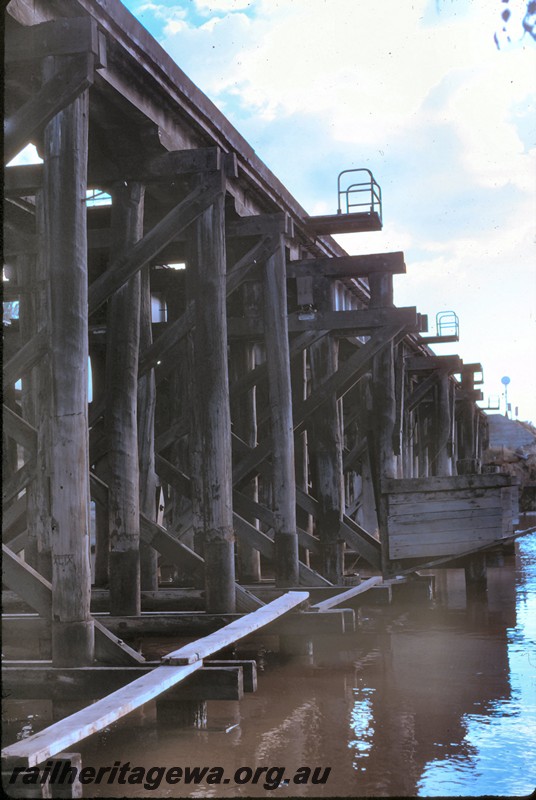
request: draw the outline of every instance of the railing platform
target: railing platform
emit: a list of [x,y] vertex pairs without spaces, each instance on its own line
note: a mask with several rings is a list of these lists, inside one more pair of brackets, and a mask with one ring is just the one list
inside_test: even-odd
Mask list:
[[357,212],[341,214],[325,215],[310,217],[306,218],[306,226],[307,232],[311,235],[318,236],[347,233],[378,231],[382,231],[382,223],[380,215],[376,212]]

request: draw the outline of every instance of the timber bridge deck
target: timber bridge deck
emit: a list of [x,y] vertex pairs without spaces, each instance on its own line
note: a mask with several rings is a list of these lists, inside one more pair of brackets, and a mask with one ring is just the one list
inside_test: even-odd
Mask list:
[[[317,613],[300,613],[309,634],[325,625],[339,632],[352,628],[351,615],[330,608],[330,597],[346,591],[354,568],[368,570],[374,582],[457,560],[470,580],[482,578],[486,552],[511,539],[517,488],[507,475],[480,473],[487,419],[477,405],[479,364],[464,364],[458,356],[435,356],[426,341],[426,316],[393,304],[393,275],[406,272],[403,252],[350,256],[330,237],[333,232],[379,229],[382,217],[374,210],[310,217],[215,106],[200,92],[118,0],[11,0],[6,10],[5,161],[9,162],[29,143],[35,144],[42,163],[5,167],[5,300],[19,309],[4,330],[3,572],[6,639],[44,625],[44,664],[14,662],[6,669],[19,671],[21,692],[66,670],[81,670],[92,687],[92,670],[148,669],[138,651],[123,641],[158,628],[201,635],[240,615],[262,613],[289,590],[316,593]],[[287,640],[304,623],[285,623]],[[199,682],[208,692],[209,672]]]

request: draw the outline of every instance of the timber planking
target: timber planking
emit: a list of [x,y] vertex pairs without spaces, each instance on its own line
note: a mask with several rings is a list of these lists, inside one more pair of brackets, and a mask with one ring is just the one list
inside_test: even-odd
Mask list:
[[437,556],[459,555],[502,540],[512,533],[512,520],[515,513],[516,484],[509,476],[497,475],[468,475],[464,476],[442,476],[425,479],[404,479],[383,481],[382,490],[387,503],[387,523],[389,535],[389,558],[393,560]]

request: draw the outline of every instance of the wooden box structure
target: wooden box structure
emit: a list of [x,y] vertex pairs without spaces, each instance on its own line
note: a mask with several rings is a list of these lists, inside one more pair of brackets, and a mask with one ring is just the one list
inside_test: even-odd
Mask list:
[[384,482],[383,491],[387,505],[387,528],[390,560],[400,560],[424,557],[459,556],[497,542],[513,533],[513,521],[517,514],[518,486],[509,475],[483,475],[479,474],[428,478],[389,480]]

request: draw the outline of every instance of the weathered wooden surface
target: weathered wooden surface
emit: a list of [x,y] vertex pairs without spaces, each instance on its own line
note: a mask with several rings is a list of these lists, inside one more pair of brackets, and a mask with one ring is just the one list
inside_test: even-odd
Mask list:
[[[90,466],[114,496],[129,496],[132,544],[138,536],[136,463],[139,457],[142,543],[148,556],[145,586],[156,587],[157,546],[180,578],[206,584],[209,608],[257,608],[260,601],[233,582],[233,525],[250,561],[243,578],[259,577],[260,556],[273,563],[280,585],[306,583],[330,590],[328,578],[341,578],[343,542],[378,568],[382,546],[350,517],[376,531],[378,506],[386,557],[389,551],[380,482],[388,476],[447,474],[456,454],[460,473],[477,472],[485,433],[481,413],[475,412],[474,365],[464,365],[461,390],[450,375],[463,367],[458,356],[434,357],[416,334],[425,327],[416,310],[393,307],[392,274],[405,272],[403,253],[349,256],[326,234],[328,230],[370,229],[381,222],[374,213],[309,218],[235,130],[119,4],[78,0],[79,18],[50,19],[67,12],[67,0],[51,4],[22,0],[10,4],[12,38],[7,42],[9,109],[7,147],[30,139],[54,114],[64,119],[84,103],[80,126],[90,119],[89,186],[115,194],[112,210],[85,205],[85,136],[61,139],[71,152],[52,186],[48,142],[37,142],[48,164],[8,169],[7,252],[16,254],[16,281],[10,276],[8,298],[21,298],[20,338],[14,325],[8,336],[6,384],[12,396],[7,426],[28,451],[22,472],[11,440],[6,488],[9,539],[46,578],[51,578],[50,532],[58,520],[48,507],[49,495],[57,512],[63,491],[56,405],[63,398],[62,380],[80,389],[85,380],[86,348],[71,358],[58,348],[59,334],[73,345],[87,338],[86,299],[92,314],[89,340],[97,394],[91,413]],[[70,572],[72,550],[87,552],[87,514],[78,505],[68,549],[62,532],[58,554],[68,578],[56,593],[65,611],[70,593],[89,595],[87,565]],[[133,182],[148,183],[145,229],[122,248],[117,234],[118,194],[135,190]],[[113,309],[106,324],[103,303],[114,303],[138,282],[143,270],[145,311],[137,387],[134,363],[136,302],[120,317]],[[71,446],[87,436],[87,420],[75,431],[63,426],[63,442],[70,439],[69,491],[87,495],[87,445],[76,454]],[[94,481],[93,492],[102,496],[97,509],[97,581],[106,586],[108,542],[101,540],[108,491]],[[155,514],[155,454],[189,475],[177,483],[160,469],[163,523]],[[139,611],[138,579],[121,578],[112,564],[112,593]],[[309,309],[308,293],[319,276],[337,296],[336,305]],[[88,243],[91,286],[85,300],[68,271],[81,265]],[[120,385],[105,398],[97,386],[107,339],[108,366]],[[152,292],[168,313],[152,343],[149,301]],[[187,263],[186,274],[171,282],[165,268],[176,260]],[[73,337],[61,320],[73,310],[82,320]],[[227,375],[232,369],[233,477]],[[255,303],[241,303],[236,289],[255,285]],[[23,376],[21,417],[17,412],[14,381]],[[323,553],[322,576],[310,569],[308,558]],[[130,349],[124,358],[116,344],[117,331],[124,332]],[[102,67],[88,107],[84,87]],[[48,385],[48,338],[51,330],[53,384]],[[137,391],[140,419],[136,446],[133,404]],[[227,334],[244,358],[227,357]],[[79,215],[78,240],[71,233],[71,215]],[[504,486],[500,503],[510,507],[512,491]],[[130,402],[114,418],[123,389]],[[119,445],[108,432],[116,424],[123,437]],[[25,489],[26,515],[14,497]],[[42,88],[36,79],[42,58],[45,62]],[[298,382],[291,400],[290,366]],[[373,369],[373,399],[365,386]],[[311,536],[314,517],[323,540]],[[293,456],[294,434],[300,438],[297,459]],[[341,459],[342,441],[349,444],[346,462]],[[192,607],[204,604],[197,588]],[[103,42],[106,37],[110,57],[106,66]],[[155,453],[153,421],[157,424],[158,442]],[[112,528],[124,513],[110,515]],[[338,370],[332,352],[340,347]],[[105,471],[110,453],[113,477]],[[303,529],[296,527],[296,505]],[[92,236],[85,237],[86,215]],[[114,458],[122,450],[123,468]],[[226,303],[233,319],[224,320]],[[480,521],[492,510],[483,506]]]
[[175,667],[162,666],[153,670],[148,674],[138,678],[126,686],[108,695],[95,703],[72,715],[19,742],[4,748],[1,753],[3,758],[18,758],[30,767],[35,766],[72,745],[103,729],[187,678],[192,673],[202,668],[203,660],[185,666]]
[[190,277],[195,299],[195,330],[193,335],[195,372],[191,377],[194,389],[194,407],[192,411],[193,437],[198,453],[199,472],[192,475],[192,490],[199,513],[194,515],[194,532],[201,538],[205,563],[205,583],[207,610],[215,613],[232,612],[235,608],[234,538],[232,512],[231,425],[230,419],[226,324],[226,274],[224,196],[223,190],[193,225],[191,248],[193,259]]
[[[139,271],[115,291],[108,304],[107,317],[106,388],[106,412],[105,419],[108,448],[108,514],[110,551],[109,562],[110,605],[115,614],[136,614],[140,612],[139,497],[139,476],[137,414],[138,362],[140,327],[140,276]],[[141,237],[143,228],[144,188],[140,183],[122,183],[113,188],[112,223],[114,245],[111,254],[112,263],[129,253]]]
[[35,454],[37,450],[37,430],[25,420],[9,408],[3,404],[3,426],[6,433],[13,438],[32,454]]
[[484,475],[472,475],[423,479],[386,481],[382,486],[383,495],[387,503],[389,538],[389,554],[391,559],[397,559],[452,555],[457,555],[507,537],[512,531],[512,494],[517,488],[508,476]]
[[[2,545],[2,579],[6,586],[18,593],[30,607],[34,609],[38,614],[46,619],[50,619],[53,606],[53,595],[51,583],[45,580],[42,576],[4,545]],[[139,663],[144,661],[142,656],[111,633],[98,621],[91,618],[92,625],[95,637],[95,657],[113,664],[126,664]]]
[[40,330],[11,358],[3,365],[3,386],[5,391],[30,369],[36,365],[46,352],[47,348],[47,338],[44,330]]
[[[256,387],[253,386],[241,394],[231,392],[231,404],[234,432],[244,440],[249,447],[255,447],[257,443],[257,408]],[[232,345],[230,365],[230,381],[231,385],[240,379],[242,375],[255,369],[255,344],[251,342],[237,342]],[[241,582],[248,583],[261,580],[260,554],[248,541],[244,540],[239,543],[238,550],[239,578]],[[241,303],[244,316],[249,319],[256,319],[262,315],[262,284],[258,281],[246,281],[241,288]],[[255,504],[258,500],[258,476],[253,476],[242,489],[246,498]],[[258,528],[259,524],[258,518],[253,517],[252,524]],[[233,492],[233,504],[236,505],[235,494]]]
[[94,81],[94,56],[89,54],[80,56],[69,56],[62,60],[58,59],[58,64],[52,75],[50,75],[37,94],[29,100],[5,121],[4,157],[7,163],[32,139],[36,132],[83,94]]
[[284,239],[281,234],[275,250],[265,263],[263,281],[266,358],[269,378],[269,389],[272,465],[272,499],[275,522],[274,535],[276,580],[280,586],[292,586],[299,582],[298,545],[296,529],[296,499],[294,469],[294,445],[289,347],[288,342]]
[[366,592],[373,587],[383,582],[382,576],[374,576],[351,588],[346,591],[325,600],[317,603],[311,606],[311,610],[324,611],[336,607],[349,600]]
[[279,618],[284,614],[300,606],[307,601],[309,596],[309,592],[287,592],[286,594],[268,604],[262,608],[230,624],[218,631],[198,641],[180,648],[168,654],[162,659],[164,663],[175,665],[194,663],[219,651],[228,645],[241,639]]
[[[8,663],[2,667],[2,678],[4,695],[15,699],[35,699],[70,700],[98,698],[117,690],[138,678],[151,673],[161,663],[155,662],[138,667],[87,667],[60,669],[52,667],[50,661],[36,666],[30,662],[19,662],[13,666]],[[235,662],[211,662],[190,676],[181,687],[184,697],[193,700],[240,700],[246,688],[242,679],[238,681],[238,675],[242,670],[242,665]]]
[[[49,428],[52,570],[52,604],[54,661],[59,666],[75,666],[91,663],[94,652],[94,632],[90,612],[89,507],[88,422],[87,401],[88,397],[87,232],[85,198],[87,179],[89,99],[87,89],[50,121],[45,130],[43,196],[45,219],[45,249],[49,280],[50,343],[52,384],[52,411]],[[54,58],[45,67],[54,71]]]
[[[341,582],[344,570],[344,540],[340,535],[339,529],[344,510],[344,489],[340,409],[335,391],[320,410],[311,416],[309,431],[309,449],[312,477],[312,491],[318,502],[316,517],[316,527],[321,544],[322,560],[322,573],[333,583]],[[311,375],[311,390],[313,394],[338,370],[339,345],[334,337],[328,335],[308,349]],[[313,282],[313,300],[316,307],[323,311],[332,308],[334,304],[334,287],[326,278],[315,278]]]
[[399,274],[407,272],[404,260],[404,254],[400,252],[387,253],[353,256],[343,256],[328,258],[314,258],[288,262],[287,267],[287,277],[290,278],[323,276],[332,278],[366,276],[378,272],[389,272],[393,274]]
[[176,235],[177,231],[186,228],[209,208],[222,191],[222,179],[220,173],[214,173],[213,177],[205,181],[204,185],[196,187],[187,197],[180,202],[126,254],[115,261],[111,268],[93,283],[89,289],[89,312],[94,312],[120,287],[147,264]]
[[[139,460],[140,512],[150,519],[156,522],[156,498],[157,478],[155,468],[155,425],[156,389],[154,371],[152,370],[138,378],[137,397],[138,446]],[[150,277],[149,270],[146,266],[141,272],[140,289],[140,329],[139,358],[152,345],[152,327]],[[156,550],[140,541],[140,590],[158,590],[158,555]]]
[[18,758],[30,767],[36,765],[73,744],[102,729],[186,679],[189,675],[203,667],[203,659],[270,623],[282,615],[304,603],[308,598],[308,592],[290,592],[261,609],[198,641],[172,652],[162,659],[164,666],[158,667],[149,674],[138,678],[128,685],[110,694],[93,704],[34,735],[3,749],[2,757],[6,759]]

